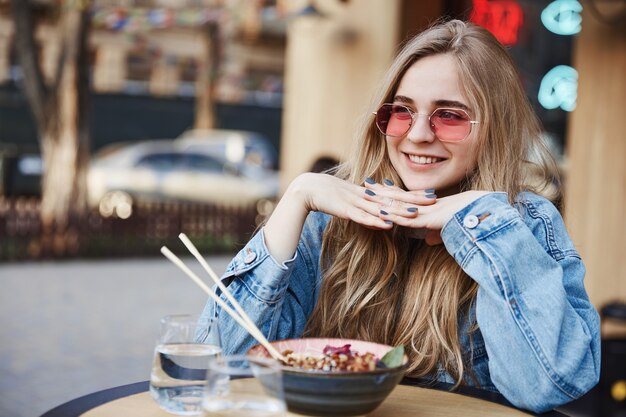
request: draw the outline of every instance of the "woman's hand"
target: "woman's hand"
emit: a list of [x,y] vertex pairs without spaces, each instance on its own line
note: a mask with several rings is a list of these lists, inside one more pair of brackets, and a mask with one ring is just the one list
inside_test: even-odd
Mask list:
[[366,188],[340,179],[330,175],[313,173],[305,173],[294,179],[280,200],[264,227],[265,241],[270,253],[278,262],[282,262],[292,257],[296,249],[305,220],[310,211],[320,211],[339,218],[350,220],[370,228],[385,230],[393,228],[393,222],[387,219],[382,218],[380,214],[380,203],[367,199]]
[[[391,185],[371,184],[366,184],[367,187],[376,193],[376,195],[366,197],[371,201],[380,204],[380,218],[390,221],[394,224],[419,231],[419,229],[426,230],[425,239],[427,244],[434,245],[442,243],[440,232],[444,225],[452,218],[454,214],[480,197],[490,192],[484,191],[469,191],[437,199],[434,193],[427,193],[435,190],[417,191],[405,191]],[[415,203],[415,198],[418,194],[429,199],[428,204]]]
[[379,203],[367,199],[366,188],[326,174],[308,173],[299,176],[292,182],[284,197],[296,199],[301,201],[306,212],[313,211],[319,211],[340,218],[350,220],[370,228],[385,229],[391,229],[393,226],[392,222],[380,217]]

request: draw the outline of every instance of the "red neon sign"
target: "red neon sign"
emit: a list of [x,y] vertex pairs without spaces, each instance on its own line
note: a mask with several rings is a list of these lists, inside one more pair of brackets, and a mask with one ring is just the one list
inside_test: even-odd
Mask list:
[[523,11],[520,5],[514,0],[473,0],[473,9],[470,16],[471,21],[487,29],[504,45],[513,45],[517,43],[518,39],[518,32],[523,24]]

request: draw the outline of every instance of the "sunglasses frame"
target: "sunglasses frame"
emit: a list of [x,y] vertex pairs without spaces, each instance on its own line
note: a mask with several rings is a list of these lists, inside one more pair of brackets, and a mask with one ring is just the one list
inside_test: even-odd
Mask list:
[[[471,134],[473,125],[481,123],[479,121],[471,120],[468,120],[470,127],[468,133],[463,139],[455,140],[445,140],[438,137],[437,134],[433,128],[433,124],[431,118],[435,113],[441,110],[452,110],[456,112],[462,112],[470,119],[469,114],[464,109],[451,107],[440,107],[433,110],[428,116],[429,124],[431,130],[436,137],[441,141],[454,143],[464,141]],[[389,135],[381,129],[377,121],[377,116],[374,120],[377,128],[383,135],[391,137],[401,137],[405,135],[409,132],[416,120],[416,116],[421,115],[427,115],[426,113],[418,113],[407,106],[402,104],[387,103],[383,103],[376,112],[372,112],[376,117],[383,106],[398,106],[407,110],[411,116],[411,121],[406,132],[400,135]]]

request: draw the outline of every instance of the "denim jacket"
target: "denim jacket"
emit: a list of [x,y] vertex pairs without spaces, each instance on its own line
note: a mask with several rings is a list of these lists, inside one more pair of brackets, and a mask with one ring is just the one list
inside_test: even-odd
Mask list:
[[[505,193],[490,193],[476,200],[455,214],[442,230],[441,235],[447,250],[467,274],[479,284],[474,310],[459,328],[463,352],[471,355],[472,371],[476,380],[467,378],[468,385],[477,382],[481,388],[501,392],[513,405],[537,412],[549,410],[581,396],[598,382],[600,367],[600,341],[599,316],[589,300],[583,285],[585,268],[568,235],[560,214],[549,201],[532,193],[521,193],[515,208],[509,204]],[[300,337],[316,303],[321,284],[320,263],[321,240],[330,216],[312,211],[307,217],[294,258],[281,263],[273,259],[265,245],[263,230],[256,234],[230,263],[222,279],[229,283],[229,290],[269,340],[276,340]],[[224,353],[244,352],[257,342],[210,299],[203,315],[219,316]],[[470,341],[466,331],[474,317],[479,328]],[[435,378],[442,382],[455,382],[442,370]]]

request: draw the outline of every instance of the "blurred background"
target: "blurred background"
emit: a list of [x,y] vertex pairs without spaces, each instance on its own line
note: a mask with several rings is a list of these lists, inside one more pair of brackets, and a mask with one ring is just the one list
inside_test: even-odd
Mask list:
[[159,248],[164,244],[182,251],[176,236],[184,231],[221,271],[271,211],[282,190],[300,172],[325,170],[344,158],[357,122],[366,116],[376,85],[403,41],[444,16],[470,20],[489,29],[508,49],[519,68],[524,88],[544,127],[544,134],[563,172],[565,197],[560,208],[588,270],[586,285],[593,303],[603,312],[604,357],[609,364],[594,397],[573,407],[572,415],[626,415],[626,350],[623,303],[626,298],[626,268],[623,263],[624,209],[626,205],[626,0],[156,0],[0,0],[0,320],[0,349],[6,360],[0,364],[0,416],[34,416],[60,403],[95,390],[147,379],[157,320],[162,314],[201,310],[205,298],[173,277],[179,274],[159,258]]

